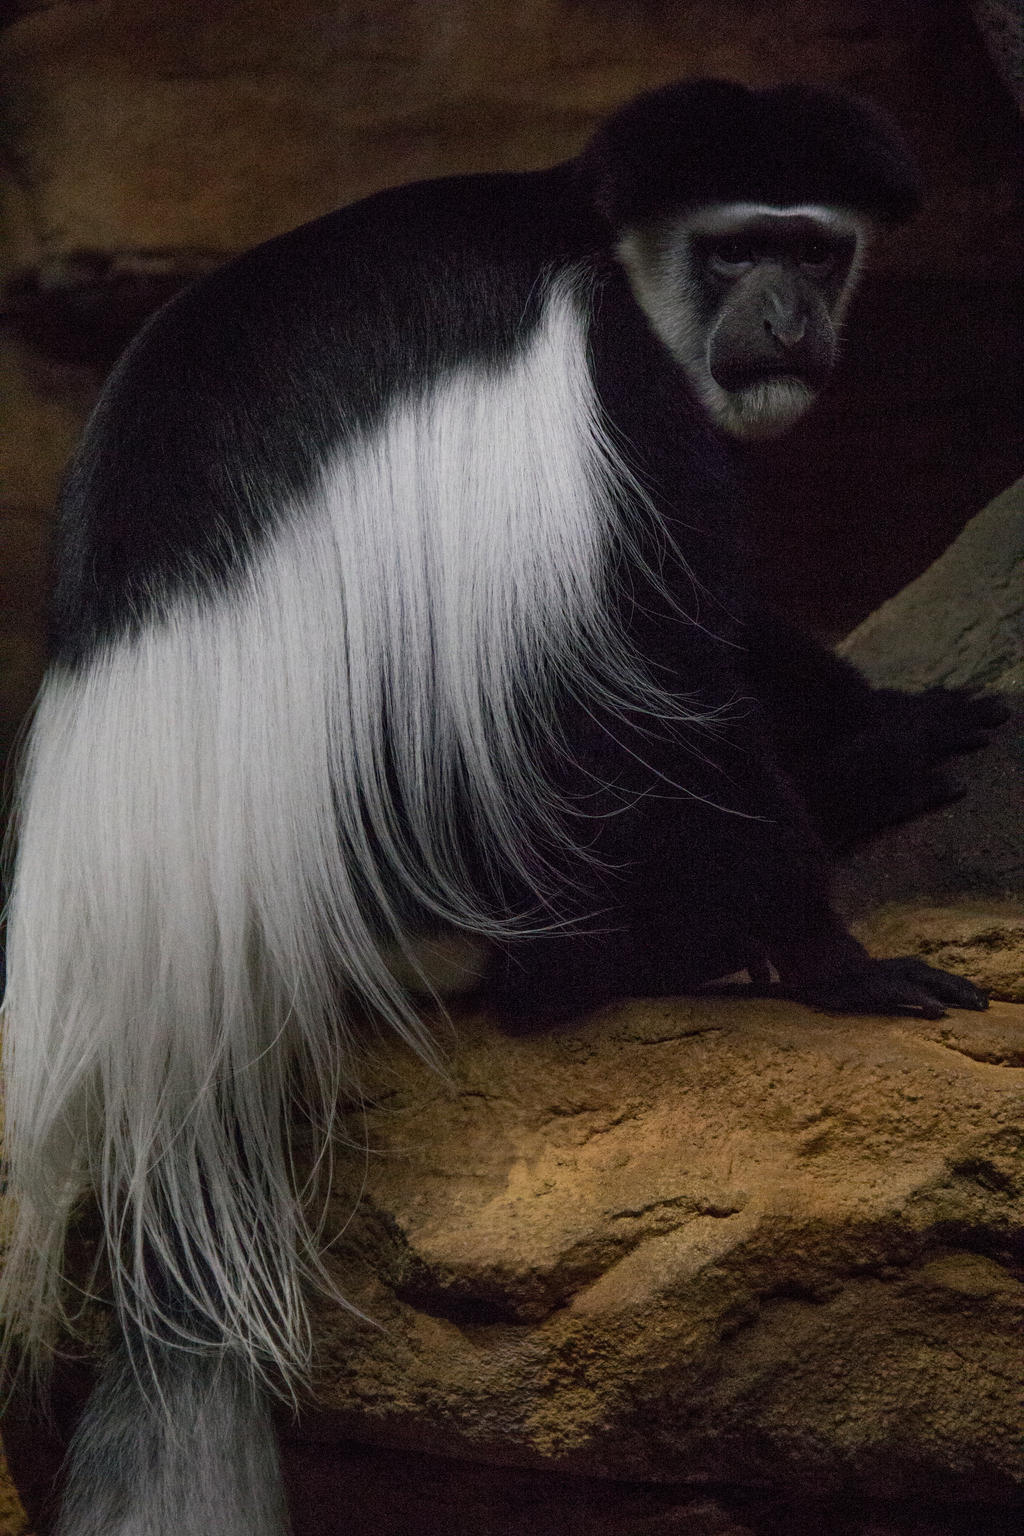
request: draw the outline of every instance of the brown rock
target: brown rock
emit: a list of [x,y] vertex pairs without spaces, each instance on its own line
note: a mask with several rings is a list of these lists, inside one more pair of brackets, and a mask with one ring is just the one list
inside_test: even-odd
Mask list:
[[48,571],[49,519],[30,507],[0,507],[0,756],[10,747],[18,722],[32,701],[41,676],[43,664],[43,628],[41,616]]
[[46,585],[49,550],[49,519],[20,508],[8,509],[0,507],[0,614],[36,617],[41,609]]
[[0,755],[8,750],[17,736],[18,723],[31,705],[41,679],[44,663],[43,641],[39,625],[33,624],[19,629],[5,625],[0,626]]
[[16,1491],[11,1480],[4,1458],[0,1451],[0,1536],[29,1536],[28,1523]]
[[[325,1356],[317,1387],[319,1412],[284,1434],[289,1462],[344,1436],[388,1447],[534,1469],[548,1504],[565,1518],[567,1477],[588,1490],[607,1477],[603,1516],[575,1529],[653,1530],[617,1500],[621,1479],[639,1486],[696,1480],[772,1490],[790,1500],[781,1514],[768,1495],[746,1513],[756,1531],[1007,1531],[1021,1505],[1022,1267],[1024,1011],[1005,1004],[932,1023],[824,1020],[792,1007],[709,999],[612,1009],[567,1037],[511,1042],[468,1020],[452,1060],[455,1097],[389,1058],[386,1092],[367,1118],[371,1149],[360,1206],[330,1259],[341,1290],[383,1325],[378,1335],[331,1307],[317,1316]],[[946,621],[955,603],[962,632],[978,630],[954,684],[1007,675],[1021,589],[991,574],[1017,545],[1007,497],[968,531],[967,549],[985,548],[985,567],[952,551],[941,598],[907,604],[905,651],[928,655],[917,629]],[[859,931],[877,953],[915,952],[1019,999],[1024,937],[1019,903],[924,906],[919,902],[868,916]],[[966,766],[974,793],[943,812],[951,891],[963,890],[965,844],[980,865],[990,850],[970,818],[993,813],[991,751]],[[1021,850],[1012,772],[1006,772],[1002,827],[1007,847]],[[813,1505],[818,1488],[880,1501],[873,1510]],[[957,1501],[967,1522],[903,1503],[928,1497]],[[655,1517],[698,1530],[683,1502]],[[888,656],[898,672],[902,623],[889,629]],[[357,1192],[334,1194],[338,1221]],[[921,864],[905,872],[908,891],[921,887]],[[448,1511],[478,1477],[459,1478]]]
[[330,1269],[342,1293],[379,1326],[327,1305],[316,1314],[321,1357],[315,1396],[337,1436],[445,1455],[627,1481],[704,1481],[813,1491],[821,1483],[874,1496],[956,1493],[1006,1500],[1024,1481],[1018,1400],[1024,1376],[1021,1228],[1024,1012],[1004,1003],[945,1032],[913,1021],[828,1020],[791,1005],[715,999],[617,1006],[566,1035],[508,1040],[478,1018],[460,1022],[449,1090],[398,1054],[384,1058],[387,1089],[366,1115],[369,1155],[348,1160],[361,1187],[341,1184],[332,1195]]
[[959,761],[949,771],[949,779],[962,790],[962,797],[901,827],[889,828],[845,859],[836,874],[835,889],[838,907],[849,920],[864,916],[880,905],[905,904],[912,906],[1020,902],[1024,896],[1024,818],[1022,814],[1022,786],[1024,782],[1024,710],[1001,727],[985,751]]
[[48,519],[68,457],[79,435],[98,388],[98,380],[91,370],[56,367],[40,358],[30,349],[0,332],[0,399],[3,405],[3,428],[0,437],[0,498],[5,505],[29,517]]
[[[363,1315],[318,1302],[316,1406],[279,1420],[297,1536],[433,1536],[472,1529],[474,1536],[933,1536],[1011,1536],[1024,1489],[1020,1404],[1024,1375],[1024,1200],[1024,1008],[1008,1004],[942,1021],[829,1019],[785,1003],[709,997],[612,1007],[563,1034],[509,1039],[476,1015],[458,1020],[447,1086],[397,1049],[378,1055],[373,1102],[344,1125],[348,1146],[328,1208],[328,1267],[340,1291]],[[22,1488],[42,1490],[56,1470],[60,1447],[16,1417],[7,1426]],[[57,1386],[60,1404],[82,1396],[75,1374]]]

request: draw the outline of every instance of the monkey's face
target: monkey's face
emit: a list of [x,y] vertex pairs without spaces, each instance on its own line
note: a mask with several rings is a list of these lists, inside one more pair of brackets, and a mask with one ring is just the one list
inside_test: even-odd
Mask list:
[[635,295],[656,332],[685,371],[700,401],[716,425],[740,439],[772,438],[786,431],[808,410],[835,365],[841,321],[854,286],[866,232],[864,221],[844,211],[813,207],[781,209],[737,204],[712,207],[626,234],[616,247]]

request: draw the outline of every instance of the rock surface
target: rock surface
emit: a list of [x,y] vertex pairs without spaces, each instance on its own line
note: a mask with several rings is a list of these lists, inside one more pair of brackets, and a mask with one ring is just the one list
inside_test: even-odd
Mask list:
[[970,1489],[995,1498],[1024,1481],[1024,1450],[1018,1428],[1024,1288],[1021,1275],[1024,1013],[1008,1005],[936,1023],[827,1019],[787,1003],[709,998],[616,1006],[563,1035],[508,1040],[479,1018],[459,1021],[450,1091],[399,1054],[385,1059],[386,1091],[348,1131],[357,1143],[365,1122],[369,1155],[347,1160],[357,1182],[334,1192],[330,1267],[343,1293],[381,1326],[373,1330],[330,1306],[317,1313],[323,1358],[315,1395],[341,1428],[362,1440],[608,1478],[813,1486],[818,1479],[876,1496]]
[[[1019,916],[1024,898],[1024,481],[1020,480],[971,520],[950,549],[917,579],[858,626],[839,649],[877,683],[917,690],[938,685],[1001,691],[1014,713],[983,752],[960,760],[950,772],[963,797],[901,827],[889,829],[847,858],[836,875],[838,907],[856,921],[884,906],[889,910],[863,930],[925,956],[938,953],[943,924],[948,921],[949,954],[965,941],[976,950],[972,960],[995,996],[1021,1001],[1019,965],[1014,977],[1012,956],[1020,942]],[[966,903],[965,915],[943,918],[936,905]],[[997,959],[1001,948],[1010,959],[1009,969]],[[920,945],[913,935],[920,918]]]
[[926,571],[868,617],[838,648],[875,683],[915,691],[938,686],[1024,693],[1024,477],[999,496],[969,522],[952,546]]
[[[940,1021],[830,1019],[787,1003],[716,997],[611,1007],[564,1033],[509,1039],[480,1016],[463,1017],[451,1039],[449,1087],[397,1050],[379,1055],[372,1104],[344,1126],[351,1144],[330,1197],[328,1265],[338,1287],[373,1323],[326,1302],[317,1306],[316,1408],[280,1423],[297,1536],[473,1531],[474,1536],[655,1536],[796,1536],[800,1532],[936,1536],[1011,1532],[1024,1485],[1020,1408],[1024,1374],[1024,1008],[1006,1004]],[[10,1424],[11,1447],[20,1473],[39,1455],[39,1429]]]
[[[898,110],[921,142],[933,196],[912,242],[888,245],[891,260],[1000,275],[1020,267],[1011,225],[1014,196],[1013,160],[1000,146],[1000,125],[972,114],[970,100],[934,62],[933,48],[954,47],[975,85],[984,56],[968,17],[951,17],[937,33],[928,0],[905,0],[897,9],[869,0],[768,0],[724,0],[685,7],[536,0],[517,13],[499,0],[391,0],[388,5],[257,0],[113,0],[55,5],[16,2],[3,8],[8,24],[0,56],[7,138],[17,144],[16,181],[27,202],[26,229],[40,259],[91,251],[240,248],[378,187],[445,172],[541,165],[573,152],[592,121],[636,90],[688,73],[709,72],[755,81],[801,79],[858,85]],[[997,211],[1001,223],[987,249],[975,248],[973,224]]]
[[838,907],[850,919],[857,919],[882,904],[954,904],[962,900],[973,906],[994,903],[998,911],[1007,902],[1019,902],[1024,891],[1024,806],[1024,701],[1013,718],[1001,728],[985,751],[960,761],[948,772],[963,796],[903,826],[888,829],[847,857],[837,871],[835,884]]
[[0,1453],[0,1533],[4,1536],[28,1536],[28,1523],[8,1471],[5,1459]]

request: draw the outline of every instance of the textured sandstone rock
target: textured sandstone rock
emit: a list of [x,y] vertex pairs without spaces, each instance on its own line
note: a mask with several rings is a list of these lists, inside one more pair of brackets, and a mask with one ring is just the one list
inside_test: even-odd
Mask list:
[[[365,1470],[375,1490],[388,1486],[388,1446],[536,1469],[557,1529],[702,1532],[705,1515],[730,1532],[1007,1530],[1024,1504],[1024,1349],[1024,1008],[997,1002],[986,1015],[955,1012],[939,1022],[828,1020],[788,1004],[708,998],[613,1008],[566,1036],[509,1041],[474,1019],[460,1026],[449,1093],[406,1061],[388,1060],[383,1091],[364,1122],[370,1150],[353,1184],[335,1187],[333,1220],[345,1229],[329,1261],[342,1291],[382,1326],[379,1334],[331,1307],[319,1311],[318,1411],[284,1436],[289,1467],[309,1465],[309,1443],[344,1436],[384,1447]],[[965,799],[879,840],[843,873],[840,890],[873,953],[912,952],[971,976],[997,998],[1024,1001],[1020,736],[1011,724],[990,751],[964,764]],[[904,625],[894,613],[873,661],[876,681],[1012,681],[1024,585],[1008,577],[1020,556],[1015,491],[977,518],[942,562],[907,594]],[[571,1526],[572,1496],[553,1469],[591,1490],[604,1478],[684,1485],[669,1513],[627,1508],[613,1481],[580,1526]],[[753,1506],[696,1511],[684,1488],[693,1480],[772,1490]],[[897,1503],[927,1496],[973,1507],[965,1527]],[[816,1489],[878,1498],[874,1514],[812,1506]],[[951,671],[944,625],[973,638]],[[464,1478],[437,1528],[472,1495]],[[478,1513],[474,1530],[505,1530]],[[792,1499],[772,1515],[772,1495]]]
[[22,343],[0,334],[0,641],[0,758],[36,690],[42,666],[42,614],[53,503],[65,462],[80,431],[97,385],[91,371],[44,362]]
[[368,1156],[349,1156],[332,1201],[330,1268],[344,1294],[380,1326],[373,1329],[333,1307],[319,1309],[317,1400],[341,1433],[387,1445],[611,1478],[838,1486],[886,1496],[971,1487],[976,1499],[1024,1485],[1018,1402],[1024,1375],[1021,1235],[1024,1011],[998,1003],[987,1016],[957,1015],[953,1024],[827,1019],[788,1004],[708,998],[614,1007],[565,1035],[508,1040],[475,1018],[459,1022],[449,1090],[398,1054],[386,1058],[378,1103],[348,1127],[357,1147],[366,1126]]
[[985,751],[959,761],[947,771],[950,782],[962,789],[962,797],[903,826],[888,829],[846,858],[836,873],[835,888],[839,908],[848,919],[860,917],[881,905],[955,904],[962,900],[971,905],[1020,901],[1024,892],[1024,709],[1003,725]]
[[28,1536],[28,1523],[10,1478],[6,1463],[0,1453],[0,1536]]
[[92,370],[56,365],[42,359],[30,348],[8,336],[0,335],[0,397],[3,413],[3,429],[0,433],[0,495],[5,505],[16,507],[26,514],[48,519],[67,457],[76,442],[87,413],[95,397],[98,382]]
[[913,582],[869,616],[839,647],[876,683],[916,690],[934,686],[987,688],[1024,693],[1024,481],[1019,480],[970,521],[950,549]]
[[[839,648],[877,683],[916,689],[937,685],[1001,690],[1015,713],[981,754],[959,759],[949,775],[963,790],[963,797],[902,827],[889,829],[845,861],[835,881],[840,909],[850,918],[902,904],[907,909],[898,922],[900,945],[926,953],[912,937],[920,906],[966,902],[965,922],[984,936],[987,922],[976,910],[991,908],[994,935],[1007,923],[1010,949],[1016,941],[1013,913],[1002,904],[1024,900],[1024,481],[1018,481],[973,519],[947,552],[916,580],[859,626]],[[997,938],[978,938],[991,948],[982,968],[997,997],[1020,998],[1020,982],[996,960]],[[933,946],[942,917],[924,914],[920,942]],[[948,938],[956,946],[958,917],[953,916]]]

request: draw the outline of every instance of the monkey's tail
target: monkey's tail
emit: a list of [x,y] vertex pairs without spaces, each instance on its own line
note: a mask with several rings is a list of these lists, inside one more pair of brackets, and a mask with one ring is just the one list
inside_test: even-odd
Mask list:
[[75,1433],[67,1462],[65,1491],[55,1536],[168,1536],[171,1532],[224,1536],[284,1536],[289,1528],[279,1468],[277,1447],[267,1400],[232,1352],[187,1350],[147,1340],[144,1359],[134,1357],[124,1337],[109,1356]]
[[298,1107],[311,1115],[319,1148],[325,1148],[340,1093],[358,1084],[358,1055],[341,992],[358,990],[429,1056],[427,1035],[385,968],[352,883],[369,858],[345,848],[328,763],[318,758],[317,703],[302,686],[302,666],[271,637],[255,656],[243,602],[177,616],[73,669],[52,668],[40,697],[26,761],[9,923],[9,985],[4,1020],[5,1136],[13,1225],[0,1291],[7,1345],[44,1366],[48,1343],[67,1314],[63,1254],[67,1225],[86,1190],[97,1195],[115,1309],[142,1337],[233,1350],[279,1390],[306,1374],[310,1344],[300,1280],[317,1266],[317,1235],[304,1210],[305,1177],[293,1164],[289,1122]]
[[424,1027],[379,954],[400,918],[372,894],[377,871],[363,822],[338,799],[344,775],[330,748],[350,741],[324,661],[270,571],[262,583],[220,602],[198,602],[72,666],[53,666],[41,692],[25,759],[9,922],[9,982],[3,1030],[7,1185],[13,1216],[0,1288],[5,1354],[44,1378],[56,1331],[82,1308],[65,1268],[65,1239],[78,1202],[93,1191],[103,1226],[100,1264],[112,1296],[116,1329],[133,1343],[118,1346],[77,1438],[62,1536],[170,1536],[179,1531],[271,1536],[283,1529],[263,1391],[289,1394],[307,1374],[311,1350],[303,1281],[310,1276],[330,1285],[319,1261],[317,1209],[306,1198],[319,1171],[295,1164],[290,1127],[297,1111],[311,1121],[315,1154],[329,1162],[331,1123],[342,1095],[358,1094],[360,1057],[351,1023],[354,992],[429,1058],[432,1048]]

